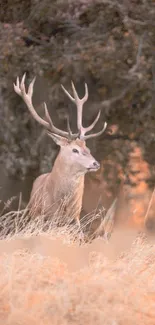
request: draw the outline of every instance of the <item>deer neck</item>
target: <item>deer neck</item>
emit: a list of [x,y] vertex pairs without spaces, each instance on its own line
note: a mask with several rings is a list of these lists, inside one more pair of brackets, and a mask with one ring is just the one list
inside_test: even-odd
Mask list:
[[65,195],[63,196],[70,195],[74,195],[78,190],[80,191],[80,195],[83,196],[84,184],[84,174],[78,173],[78,171],[73,167],[68,165],[64,158],[59,154],[55,161],[52,171],[49,175],[49,182],[53,182],[51,183],[54,184],[55,192],[56,196],[59,193],[60,196]]

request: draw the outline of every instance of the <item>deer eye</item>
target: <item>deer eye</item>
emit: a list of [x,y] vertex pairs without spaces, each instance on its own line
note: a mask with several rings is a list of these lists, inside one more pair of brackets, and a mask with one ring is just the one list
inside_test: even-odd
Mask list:
[[74,147],[72,151],[75,153],[79,153],[79,151],[75,148]]

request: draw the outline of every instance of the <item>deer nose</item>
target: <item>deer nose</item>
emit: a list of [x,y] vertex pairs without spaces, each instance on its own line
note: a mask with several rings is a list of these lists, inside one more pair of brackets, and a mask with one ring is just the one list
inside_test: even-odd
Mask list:
[[94,161],[93,166],[97,169],[101,168],[100,167],[100,164],[96,161]]

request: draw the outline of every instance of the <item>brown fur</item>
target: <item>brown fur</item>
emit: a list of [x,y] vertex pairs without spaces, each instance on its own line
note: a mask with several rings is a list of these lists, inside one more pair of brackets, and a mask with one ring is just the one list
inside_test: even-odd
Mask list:
[[[55,161],[53,168],[51,172],[40,176],[34,182],[32,190],[29,204],[31,216],[35,217],[41,215],[45,215],[51,217],[57,210],[61,209],[62,204],[64,208],[63,211],[65,215],[72,217],[79,223],[80,214],[82,205],[82,201],[84,189],[84,172],[79,173],[78,158],[79,158],[77,154],[77,164],[75,163],[68,166],[68,158],[64,159],[60,148],[60,151]],[[72,146],[76,145],[77,149],[79,147],[83,155],[88,159],[90,159],[90,162],[95,160],[90,153],[90,150],[86,146],[84,141],[77,139],[68,144],[68,146]]]

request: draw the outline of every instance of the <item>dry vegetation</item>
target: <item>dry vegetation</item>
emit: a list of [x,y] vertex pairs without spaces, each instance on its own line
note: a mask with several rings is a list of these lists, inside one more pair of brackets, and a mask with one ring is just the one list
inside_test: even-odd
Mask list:
[[[113,236],[109,244],[105,244],[103,240],[96,240],[90,245],[79,246],[76,244],[69,245],[65,244],[59,239],[55,239],[49,235],[42,235],[38,237],[22,238],[13,238],[9,240],[2,240],[0,244],[1,259],[0,268],[0,324],[34,324],[66,324],[103,324],[107,325],[126,324],[154,324],[155,314],[155,277],[154,273],[155,259],[155,246],[146,242],[145,238],[139,237],[131,244],[136,234],[126,232],[124,236],[122,231],[122,236],[119,232]],[[122,255],[121,250],[127,251]]]
[[[123,229],[116,229],[108,242],[103,239],[96,239],[88,244],[78,244],[78,233],[75,227],[69,224],[58,228],[55,224],[56,218],[47,226],[41,218],[33,222],[28,222],[25,228],[21,227],[23,220],[21,212],[10,212],[1,218],[1,225],[5,222],[5,227],[1,228],[0,255],[0,323],[12,325],[17,324],[45,324],[66,324],[103,324],[107,325],[128,324],[154,324],[155,314],[155,277],[154,273],[155,261],[155,244],[148,242],[144,235],[140,235],[135,232]],[[8,228],[10,223],[12,231],[8,236],[3,230]],[[17,226],[14,234],[13,227]]]

